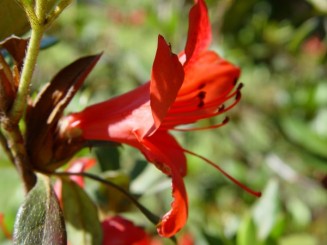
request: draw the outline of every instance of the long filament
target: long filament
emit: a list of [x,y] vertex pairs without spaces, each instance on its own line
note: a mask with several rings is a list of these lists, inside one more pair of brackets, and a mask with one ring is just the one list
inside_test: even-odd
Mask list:
[[226,177],[232,181],[232,182],[241,187],[241,188],[249,193],[254,196],[259,197],[261,196],[261,192],[257,192],[253,190],[246,186],[230,175],[220,167],[208,159],[202,156],[188,150],[184,149],[182,150],[187,153],[197,157],[201,159],[209,164],[218,170]]

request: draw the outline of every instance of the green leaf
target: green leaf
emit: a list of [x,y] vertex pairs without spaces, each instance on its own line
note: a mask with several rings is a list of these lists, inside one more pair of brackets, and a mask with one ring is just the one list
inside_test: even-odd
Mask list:
[[292,36],[292,39],[289,44],[289,47],[291,51],[298,51],[306,37],[308,37],[309,34],[312,33],[315,28],[317,28],[318,22],[318,20],[313,18],[312,18],[303,23],[300,27],[297,28]]
[[263,190],[263,195],[259,200],[255,206],[253,212],[253,218],[257,228],[258,232],[258,237],[260,240],[264,240],[268,237],[276,222],[276,218],[278,217],[279,207],[279,197],[278,199],[279,186],[277,180],[272,179],[268,183],[264,191]]
[[279,245],[297,245],[301,244],[302,245],[316,245],[320,244],[314,236],[310,234],[305,234],[295,234],[287,236],[281,239],[280,240]]
[[46,177],[39,175],[36,186],[30,191],[21,207],[20,208],[15,222],[13,240],[14,244],[24,244],[29,245],[38,244],[43,245],[51,244],[66,245],[67,242],[65,226],[62,212],[59,205],[58,200],[49,181]]
[[[113,212],[118,213],[129,210],[131,206],[131,202],[126,195],[113,187],[106,185],[100,182],[96,191],[96,200],[99,207],[103,213],[107,213],[109,214]],[[122,172],[114,171],[108,171],[103,174],[104,179],[113,183],[123,188],[128,192],[129,190],[130,179],[127,175]]]
[[63,180],[62,190],[63,206],[64,214],[66,221],[68,234],[68,238],[71,244],[72,245],[97,245],[102,243],[102,229],[100,224],[96,207],[84,190],[79,187],[76,183],[70,180]]
[[47,37],[43,37],[41,41],[40,48],[41,49],[46,49],[51,47],[59,42],[58,38],[51,36],[45,36]]
[[289,139],[292,143],[301,148],[319,157],[327,158],[327,139],[315,132],[309,127],[307,123],[301,121],[301,120],[294,118],[286,117],[281,120],[281,127],[284,133]]
[[120,153],[117,145],[112,144],[114,145],[108,145],[95,147],[94,150],[96,156],[99,163],[100,167],[102,171],[114,170],[118,170],[120,167]]
[[256,228],[255,226],[252,218],[251,215],[247,214],[243,219],[238,230],[237,237],[237,245],[249,245],[249,244],[253,245],[257,244],[257,237]]
[[2,40],[9,36],[14,34],[17,35],[21,35],[28,31],[30,27],[24,11],[21,6],[18,5],[16,1],[12,0],[1,0],[0,3],[0,40]]
[[309,2],[318,10],[323,13],[327,13],[327,2],[324,0],[306,0]]

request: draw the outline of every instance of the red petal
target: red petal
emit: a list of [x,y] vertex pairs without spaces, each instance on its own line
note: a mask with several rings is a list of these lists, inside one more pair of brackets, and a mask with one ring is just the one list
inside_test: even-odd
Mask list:
[[[82,157],[72,160],[69,164],[69,166],[66,171],[69,172],[73,173],[77,173],[82,172],[92,167],[96,164],[96,160],[94,158],[86,157]],[[61,205],[62,207],[62,183],[61,179],[59,179],[54,183],[53,187],[56,194]],[[70,179],[77,183],[80,187],[84,188],[84,180],[82,176],[70,176]]]
[[[78,158],[70,162],[67,172],[76,173],[82,172],[92,167],[96,164],[96,160],[94,158],[82,157],[83,158]],[[70,179],[77,183],[80,187],[84,188],[84,181],[83,177],[79,176],[70,176]]]
[[169,108],[174,101],[181,86],[183,82],[184,77],[184,73],[182,65],[181,65],[177,56],[171,52],[170,46],[167,44],[163,37],[159,35],[158,40],[158,46],[155,58],[152,69],[150,89],[150,103],[155,124],[157,129],[166,115]]
[[158,145],[154,144],[149,138],[144,138],[143,143],[151,152],[156,158],[161,160],[165,167],[169,169],[169,172],[172,179],[172,192],[173,200],[170,211],[167,212],[163,217],[157,228],[159,235],[166,237],[170,237],[176,234],[185,224],[187,220],[188,212],[188,204],[187,195],[184,184],[182,176],[180,171],[177,167],[179,163],[169,154],[167,154],[166,145]]
[[[150,141],[152,145],[153,145],[165,155],[159,153],[159,155],[155,152],[153,152],[151,147],[148,147],[147,142],[143,147],[137,146],[143,153],[149,162],[151,162],[155,164],[157,168],[164,172],[166,174],[171,175],[170,168],[167,169],[166,163],[168,158],[172,163],[173,161],[176,168],[179,172],[181,176],[185,176],[187,171],[186,157],[185,156],[184,151],[174,137],[170,135],[167,131],[158,130],[158,131],[149,137],[146,138],[146,141]],[[144,142],[141,138],[141,145]]]
[[182,87],[179,92],[177,100],[180,100],[184,97],[190,96],[190,93],[193,92],[206,91],[205,99],[206,101],[217,98],[221,96],[226,96],[233,88],[240,75],[240,69],[223,58],[219,57],[219,55],[212,51],[205,51],[198,56],[196,60],[192,64],[191,69],[187,70],[185,74],[185,81]]
[[91,140],[106,140],[124,143],[128,143],[130,136],[136,131],[141,138],[148,132],[152,132],[151,128],[154,128],[154,121],[150,105],[150,84],[149,82],[127,93],[94,105],[88,107],[81,112],[72,114],[66,117],[62,120],[62,124],[68,126],[63,126],[63,132],[67,131],[68,132],[74,130],[74,128],[82,130],[83,138]]
[[138,245],[150,245],[151,243],[150,238],[141,227],[136,226],[130,221],[119,216],[116,216],[111,218],[107,219],[102,222],[103,236],[103,241],[102,245],[131,245],[129,244]]
[[157,230],[159,234],[164,237],[170,237],[176,234],[185,224],[187,220],[188,214],[188,204],[187,195],[182,177],[174,165],[172,163],[171,167],[172,189],[172,195],[174,199],[171,205],[171,210],[164,215],[161,221],[158,225]]
[[196,58],[199,53],[207,49],[211,42],[211,38],[212,36],[210,22],[206,6],[204,0],[200,0],[191,8],[189,15],[189,26],[187,42],[185,48],[186,60],[187,64],[191,59]]
[[172,128],[177,125],[193,123],[199,120],[212,117],[220,114],[218,108],[227,101],[234,95],[233,89],[240,74],[240,69],[227,61],[221,58],[215,53],[211,51],[205,51],[200,54],[189,67],[191,68],[186,71],[183,84],[174,103],[171,107],[162,124],[162,128]]

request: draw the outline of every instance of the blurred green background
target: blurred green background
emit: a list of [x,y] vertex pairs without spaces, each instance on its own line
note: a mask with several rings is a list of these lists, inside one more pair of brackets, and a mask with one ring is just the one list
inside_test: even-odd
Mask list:
[[[207,0],[214,36],[211,48],[227,59],[242,68],[241,81],[245,86],[242,91],[242,101],[227,114],[231,120],[225,127],[214,130],[175,134],[179,141],[186,148],[212,160],[249,187],[263,192],[263,196],[258,200],[227,180],[219,173],[197,158],[188,156],[189,171],[185,181],[189,196],[190,214],[187,226],[178,234],[177,239],[184,233],[191,233],[196,244],[279,245],[320,245],[327,244],[327,52],[327,0]],[[41,52],[33,83],[33,90],[37,90],[54,76],[57,71],[79,57],[104,51],[102,58],[67,111],[77,111],[92,103],[103,100],[127,91],[148,80],[156,48],[157,35],[161,34],[170,42],[175,54],[184,49],[188,24],[188,12],[192,4],[192,0],[127,0],[87,0],[75,2],[66,10],[47,34],[58,39],[58,44]],[[125,146],[121,147],[101,147],[93,149],[90,153],[98,158],[100,165],[95,171],[112,170],[107,177],[130,187],[132,192],[140,194],[140,202],[158,214],[162,214],[169,209],[171,199],[170,181],[154,167],[144,161],[144,157],[135,150]],[[18,207],[23,199],[22,188],[17,175],[2,152],[0,152],[0,212],[5,213],[5,223],[11,230]],[[123,211],[138,224],[146,227],[149,232],[155,234],[155,229],[142,214],[111,190],[107,193],[93,183],[89,183],[88,190],[90,194],[106,212]],[[6,243],[0,231],[0,242]],[[104,204],[104,198],[109,199],[110,205]],[[224,118],[216,118],[212,122],[219,122]],[[168,240],[164,240],[164,244],[173,244]],[[90,154],[86,149],[81,154]]]

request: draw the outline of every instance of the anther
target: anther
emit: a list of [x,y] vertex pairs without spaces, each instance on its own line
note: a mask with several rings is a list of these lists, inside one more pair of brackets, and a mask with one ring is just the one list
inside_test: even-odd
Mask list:
[[243,88],[244,84],[243,83],[239,83],[238,88],[237,86],[237,90],[241,90]]
[[200,91],[197,96],[199,97],[197,98],[204,99],[206,95],[206,92],[204,91]]
[[219,112],[221,112],[225,109],[225,105],[223,104],[219,106],[218,111]]
[[223,124],[225,124],[229,122],[229,117],[225,117],[225,118],[222,123]]
[[239,91],[236,93],[235,100],[239,101],[237,100],[240,100],[241,96],[241,92]]

